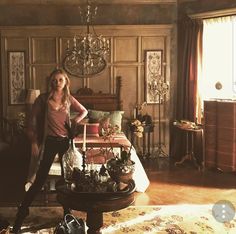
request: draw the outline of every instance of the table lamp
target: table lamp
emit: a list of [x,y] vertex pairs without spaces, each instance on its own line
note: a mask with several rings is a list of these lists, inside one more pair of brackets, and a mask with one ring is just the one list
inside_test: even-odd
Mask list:
[[36,89],[28,89],[25,103],[31,105],[34,103],[35,99],[39,96],[40,92],[40,90]]

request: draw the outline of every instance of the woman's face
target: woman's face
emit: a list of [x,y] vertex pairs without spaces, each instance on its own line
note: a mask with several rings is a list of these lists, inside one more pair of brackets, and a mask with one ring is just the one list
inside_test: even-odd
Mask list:
[[53,79],[52,79],[51,83],[52,87],[54,90],[59,90],[57,91],[62,90],[63,90],[67,82],[66,83],[66,79],[64,75],[59,73],[58,74],[57,73]]

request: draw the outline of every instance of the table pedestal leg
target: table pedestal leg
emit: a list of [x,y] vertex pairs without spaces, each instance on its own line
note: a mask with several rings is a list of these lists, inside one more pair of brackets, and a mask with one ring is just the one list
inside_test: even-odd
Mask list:
[[103,213],[101,212],[87,212],[87,218],[86,223],[88,227],[88,229],[87,233],[90,234],[101,234],[100,229],[103,225]]
[[[194,165],[199,171],[200,169],[200,164],[199,166],[196,158],[194,154],[194,133],[192,132],[186,132],[186,152],[187,150],[186,154],[180,161],[176,162],[175,161],[175,166],[178,165],[182,164],[187,160],[188,160],[194,163]],[[189,135],[190,133],[191,141],[190,150],[189,147]]]

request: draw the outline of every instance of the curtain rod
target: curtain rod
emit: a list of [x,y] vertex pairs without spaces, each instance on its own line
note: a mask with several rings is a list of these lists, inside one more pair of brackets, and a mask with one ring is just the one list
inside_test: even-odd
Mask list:
[[231,9],[227,8],[229,9],[216,10],[214,11],[210,11],[199,13],[191,14],[187,15],[192,19],[204,19],[217,17],[233,15],[236,15],[236,8],[229,8]]

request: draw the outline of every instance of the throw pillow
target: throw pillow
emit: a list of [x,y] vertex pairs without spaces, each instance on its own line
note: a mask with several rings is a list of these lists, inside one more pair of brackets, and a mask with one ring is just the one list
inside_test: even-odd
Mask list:
[[[99,123],[86,123],[86,136],[91,137],[99,137]],[[83,134],[84,128],[84,124],[79,124],[78,127],[79,136],[82,136]]]
[[[107,112],[109,111],[92,110],[88,110],[89,122],[90,123],[98,123],[103,124],[104,119],[108,119],[109,117],[109,123],[113,126],[117,125],[119,128],[119,132],[121,132],[122,128],[122,119],[124,112],[125,111],[115,111]],[[100,126],[100,130],[102,127],[103,126]]]
[[90,123],[94,121],[100,122],[99,121],[99,120],[106,116],[108,116],[110,112],[97,110],[90,110],[89,108],[88,113],[89,121]]
[[113,126],[117,125],[119,128],[119,132],[121,132],[122,128],[122,119],[124,112],[125,111],[113,111],[107,116],[110,120],[110,124]]

